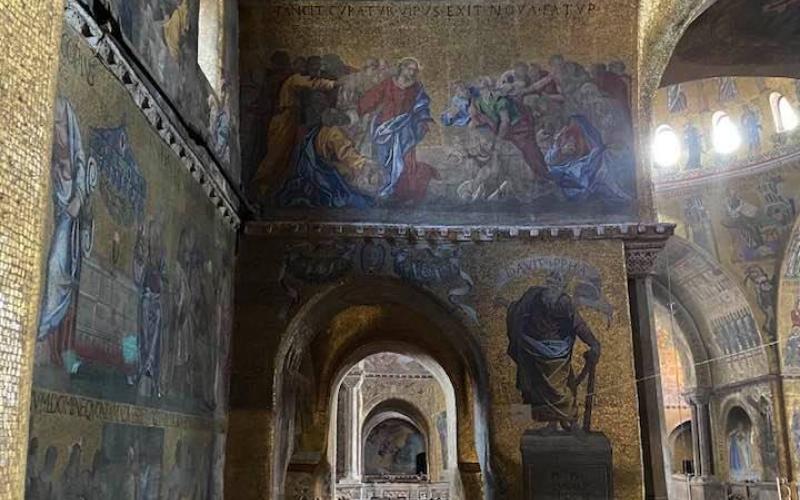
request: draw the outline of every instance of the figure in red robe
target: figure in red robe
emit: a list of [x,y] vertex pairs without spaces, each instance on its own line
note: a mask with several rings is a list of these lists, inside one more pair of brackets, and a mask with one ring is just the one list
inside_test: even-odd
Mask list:
[[380,197],[392,199],[399,202],[418,203],[424,199],[431,179],[438,178],[437,172],[429,165],[416,159],[415,148],[423,139],[432,120],[430,110],[430,99],[418,79],[419,65],[414,58],[405,58],[399,62],[398,75],[386,79],[370,89],[359,99],[358,106],[359,115],[375,112],[370,129],[370,136],[374,146],[373,150],[376,162],[385,169],[386,183],[379,192]]

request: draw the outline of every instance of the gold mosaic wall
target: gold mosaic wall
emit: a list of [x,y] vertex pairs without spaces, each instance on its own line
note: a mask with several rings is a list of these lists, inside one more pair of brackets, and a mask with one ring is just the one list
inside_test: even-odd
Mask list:
[[[270,449],[281,439],[286,405],[265,400],[264,395],[273,393],[274,367],[284,365],[278,354],[289,338],[305,338],[290,349],[292,359],[308,359],[298,365],[315,368],[296,379],[289,373],[289,387],[302,387],[301,400],[319,402],[314,412],[299,419],[298,445],[304,454],[325,453],[327,388],[343,359],[375,342],[408,342],[434,357],[452,378],[458,406],[458,456],[468,499],[477,498],[480,428],[476,429],[475,397],[459,351],[465,345],[478,345],[480,360],[474,369],[486,376],[487,405],[488,433],[495,474],[501,484],[498,498],[519,499],[522,495],[522,460],[519,441],[525,431],[542,427],[545,423],[534,420],[516,385],[516,365],[508,353],[507,308],[531,287],[543,285],[554,271],[567,275],[566,293],[572,294],[581,315],[603,348],[596,373],[592,430],[604,433],[613,447],[614,499],[639,499],[643,495],[638,413],[623,244],[619,241],[518,242],[413,244],[403,240],[369,240],[309,241],[253,236],[243,240],[237,291],[237,324],[232,405],[231,449],[239,458],[228,467],[228,489],[244,498],[255,498],[250,490],[238,487],[238,476],[251,485],[257,470],[272,470],[271,457],[246,460],[243,451],[253,446],[247,435],[263,436],[272,431]],[[572,365],[576,374],[581,371],[587,346],[580,340],[575,342]],[[581,416],[586,398],[586,383],[579,386],[577,400]],[[430,294],[449,307],[434,314]],[[257,481],[262,492],[267,489],[262,475]],[[259,410],[268,418],[254,418]],[[441,321],[455,321],[446,328]],[[445,314],[451,318],[446,320],[435,314]]]
[[[793,469],[789,456],[797,456],[796,429],[800,429],[800,416],[795,418],[797,388],[793,378],[784,378],[781,383],[757,383],[757,377],[770,373],[796,374],[800,369],[800,315],[798,292],[800,241],[796,236],[798,175],[800,138],[797,129],[780,133],[776,127],[770,97],[776,91],[797,109],[800,87],[797,80],[782,78],[711,78],[660,89],[655,97],[651,131],[663,124],[671,126],[681,140],[682,153],[676,167],[654,167],[656,207],[662,220],[677,224],[676,235],[693,244],[692,255],[674,263],[673,286],[682,287],[682,276],[691,280],[692,261],[710,263],[704,273],[715,267],[731,297],[741,293],[747,304],[755,320],[749,331],[759,330],[760,336],[742,337],[739,331],[721,335],[719,307],[698,307],[697,322],[707,322],[703,337],[711,358],[724,358],[733,343],[759,357],[736,355],[731,363],[711,363],[714,384],[722,386],[737,379],[749,384],[740,390],[716,393],[712,398],[715,426],[715,457],[720,478],[729,478],[729,430],[726,424],[730,409],[738,406],[748,413],[754,425],[754,468],[762,481],[771,481],[777,473],[786,478]],[[741,137],[741,146],[732,154],[722,155],[713,150],[712,121],[715,112],[724,110],[731,118]],[[692,166],[687,145],[687,131],[693,127],[699,135],[701,146]],[[706,293],[695,286],[696,299]]]
[[[335,219],[480,223],[488,220],[552,222],[617,221],[651,217],[648,175],[637,173],[632,116],[636,116],[636,44],[638,1],[615,0],[599,2],[519,2],[479,5],[462,1],[352,3],[274,1],[244,4],[241,13],[243,169],[253,197],[267,207],[264,217],[295,217],[300,207],[316,211],[315,216]],[[300,134],[315,127],[323,112],[340,115],[339,132],[360,151],[358,160],[339,159],[336,165],[346,187],[369,199],[329,200],[329,193],[317,194],[311,186],[304,194],[294,185],[294,171],[303,172],[287,158],[295,146],[295,124],[278,113],[279,108],[297,111]],[[370,137],[365,130],[375,104],[382,105],[379,120],[382,124],[393,113],[374,90],[384,88],[401,61],[418,66],[414,81],[427,95],[417,103],[429,115],[408,150],[407,167],[387,166],[377,147],[369,153]],[[569,133],[590,135],[610,151],[600,163],[608,168],[605,180],[573,192],[561,177],[558,167],[585,157],[584,153],[562,153],[557,135],[564,139]],[[306,57],[322,57],[320,73],[327,79],[336,79],[342,90],[328,89],[329,98],[318,98],[324,91],[297,93],[300,103],[285,101],[300,80],[287,80],[290,75],[302,76]],[[469,123],[451,123],[445,118],[466,91],[472,94],[474,116]],[[512,130],[495,143],[492,130],[499,118],[490,118],[492,106],[509,107]],[[503,87],[518,82],[540,83],[538,90],[514,91]],[[382,183],[380,168],[405,177]],[[498,156],[494,159],[483,158],[490,141]],[[512,76],[514,66],[527,76]],[[476,165],[487,167],[478,176]],[[584,132],[576,131],[578,120]]]
[[157,498],[196,495],[218,498],[222,496],[231,316],[233,249],[235,235],[178,157],[149,124],[129,93],[72,27],[64,25],[61,41],[62,56],[58,74],[53,155],[41,177],[54,179],[45,217],[44,289],[29,301],[42,304],[37,327],[29,336],[36,339],[33,395],[28,452],[28,498],[36,498],[49,489],[69,495],[119,499],[134,494]]
[[47,172],[51,145],[55,73],[58,61],[59,38],[61,30],[62,4],[61,0],[4,0],[0,15],[0,118],[3,124],[0,128],[0,250],[0,404],[0,497],[11,500],[22,499],[23,493],[33,341],[33,334],[38,306],[38,295],[42,254],[43,214],[47,190]]

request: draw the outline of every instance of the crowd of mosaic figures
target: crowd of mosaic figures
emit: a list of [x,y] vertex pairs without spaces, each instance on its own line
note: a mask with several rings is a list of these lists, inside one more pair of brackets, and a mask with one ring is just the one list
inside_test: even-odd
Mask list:
[[[435,120],[424,84],[425,68],[412,56],[393,63],[377,58],[368,58],[360,69],[348,66],[336,55],[291,58],[285,51],[274,52],[259,95],[244,105],[267,126],[266,141],[255,139],[250,156],[258,166],[252,180],[253,194],[280,206],[369,207],[386,202],[414,205],[430,199],[429,186],[436,183],[449,186],[448,196],[461,202],[488,201],[511,197],[524,201],[534,198],[536,193],[555,194],[562,200],[581,201],[596,195],[612,202],[629,202],[632,196],[633,159],[630,102],[630,79],[620,61],[586,67],[554,54],[546,64],[519,62],[500,74],[450,83],[448,103]],[[424,139],[437,126],[444,141]]]
[[[66,461],[58,456],[66,450],[50,444],[42,454],[38,437],[33,437],[30,442],[26,475],[26,500],[103,500],[111,498],[121,500],[138,500],[162,498],[169,500],[188,498],[203,500],[216,497],[210,492],[215,491],[210,482],[216,480],[217,474],[210,474],[209,454],[200,451],[201,446],[184,443],[179,438],[174,447],[174,462],[166,471],[162,470],[162,455],[160,430],[147,429],[139,430],[139,434],[122,431],[121,436],[102,443],[89,462],[82,445],[76,442],[68,448]],[[141,432],[149,433],[140,443],[133,436],[142,437]]]

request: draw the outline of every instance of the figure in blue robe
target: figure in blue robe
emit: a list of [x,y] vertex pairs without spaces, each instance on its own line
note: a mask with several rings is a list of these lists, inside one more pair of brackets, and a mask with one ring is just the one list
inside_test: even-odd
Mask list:
[[429,98],[418,78],[419,68],[418,62],[412,58],[404,58],[398,65],[398,74],[384,80],[364,93],[358,101],[358,115],[363,116],[369,113],[374,113],[370,128],[370,136],[373,146],[373,160],[384,169],[385,181],[378,194],[382,198],[391,198],[394,202],[407,203],[421,203],[425,198],[430,180],[439,177],[434,167],[416,159],[416,147],[424,138],[432,121]]
[[689,123],[684,127],[683,138],[687,151],[687,155],[686,170],[696,170],[702,168],[702,160],[701,156],[702,150],[702,137],[700,131],[693,124]]
[[465,127],[471,123],[470,107],[473,98],[478,97],[478,93],[477,89],[465,85],[459,82],[454,85],[455,92],[451,99],[449,108],[444,111],[441,116],[441,122],[444,126]]
[[762,127],[758,116],[752,108],[747,107],[742,117],[742,123],[745,134],[745,141],[748,147],[749,153],[752,155],[759,153],[761,149],[761,138],[760,136]]
[[729,465],[732,479],[737,480],[741,480],[746,479],[751,469],[752,463],[750,457],[751,451],[748,436],[743,428],[740,424],[729,436]]
[[[311,129],[306,135],[303,141],[295,152],[295,169],[292,175],[285,183],[277,195],[278,205],[282,207],[295,207],[299,206],[312,207],[339,208],[349,207],[361,209],[372,207],[375,203],[372,198],[357,191],[349,185],[343,176],[332,163],[324,158],[317,150],[317,140],[321,133],[330,128],[324,126]],[[347,149],[353,155],[355,149],[350,145]],[[341,152],[341,148],[334,148]],[[336,137],[342,137],[339,133]]]
[[73,373],[80,364],[74,349],[74,324],[82,258],[89,255],[92,245],[93,225],[88,207],[89,198],[96,185],[96,167],[91,167],[85,158],[77,116],[67,99],[59,98],[56,104],[55,128],[51,167],[54,219],[38,328],[37,340],[42,341],[46,339],[50,342],[50,357],[54,363],[61,364]]
[[550,176],[559,186],[567,199],[571,201],[581,201],[594,194],[602,195],[605,199],[617,201],[629,201],[632,197],[618,183],[609,168],[612,163],[617,171],[629,171],[624,163],[630,160],[629,155],[626,151],[613,151],[604,144],[600,133],[584,115],[572,115],[567,124],[556,136],[545,157]]

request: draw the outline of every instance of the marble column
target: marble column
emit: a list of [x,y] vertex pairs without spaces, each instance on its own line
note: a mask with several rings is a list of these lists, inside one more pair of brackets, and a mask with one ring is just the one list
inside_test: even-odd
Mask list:
[[340,428],[344,433],[344,482],[361,482],[361,445],[362,437],[360,433],[361,413],[361,388],[363,380],[362,372],[355,371],[348,374],[344,379],[341,386],[343,410],[340,414],[344,421]]
[[688,397],[692,411],[692,428],[694,445],[695,475],[691,483],[692,499],[697,500],[716,500],[720,498],[724,498],[726,494],[724,484],[714,476],[714,468],[712,448],[712,438],[709,408],[710,392],[701,389],[690,393]]
[[697,408],[690,396],[686,398],[691,410],[691,427],[692,449],[693,471],[693,475],[699,475],[701,466],[700,449],[699,441],[698,416]]
[[709,409],[709,393],[706,391],[697,391],[690,396],[693,408],[693,418],[696,414],[697,440],[699,451],[699,469],[697,475],[706,478],[714,475],[714,467],[712,455],[711,432]]
[[664,241],[638,241],[626,241],[626,263],[633,338],[634,362],[636,373],[639,407],[645,500],[664,500],[668,499],[667,478],[671,476],[670,456],[665,437],[667,432],[664,426],[663,406],[657,338],[653,314],[654,309],[653,304],[652,278],[657,254],[663,247]]

